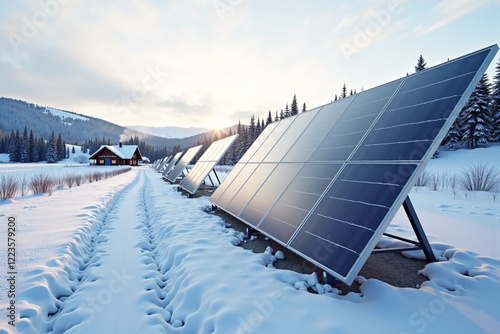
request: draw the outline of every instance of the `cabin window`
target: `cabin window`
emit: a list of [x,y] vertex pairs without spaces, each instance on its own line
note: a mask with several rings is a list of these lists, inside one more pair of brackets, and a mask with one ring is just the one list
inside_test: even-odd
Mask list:
[[104,159],[100,159],[99,162],[99,164],[105,164],[105,163]]
[[116,165],[117,164],[117,160],[113,160],[112,159],[111,164]]

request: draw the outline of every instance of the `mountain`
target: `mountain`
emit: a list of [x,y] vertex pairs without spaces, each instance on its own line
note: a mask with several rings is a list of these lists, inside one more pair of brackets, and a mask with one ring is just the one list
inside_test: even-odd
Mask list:
[[138,125],[136,126],[129,126],[128,128],[144,133],[145,133],[159,137],[166,138],[185,138],[194,136],[212,131],[206,128],[197,128],[193,127],[187,128],[172,126],[161,127],[157,127],[145,126]]
[[0,97],[0,132],[9,133],[18,129],[21,133],[25,126],[33,132],[35,136],[41,136],[48,138],[54,130],[56,134],[61,133],[62,137],[69,143],[82,143],[86,140],[108,138],[112,144],[127,140],[136,136],[149,145],[156,148],[166,148],[171,151],[175,146],[180,145],[182,149],[190,148],[206,137],[211,137],[216,133],[212,131],[180,139],[178,138],[165,138],[117,125],[113,123],[97,118],[79,114],[69,111],[46,107],[23,101],[2,97]]

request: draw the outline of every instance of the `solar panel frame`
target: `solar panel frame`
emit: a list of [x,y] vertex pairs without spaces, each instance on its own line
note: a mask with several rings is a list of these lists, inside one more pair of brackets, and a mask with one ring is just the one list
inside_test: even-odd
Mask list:
[[214,142],[209,147],[194,166],[190,172],[181,182],[179,186],[191,194],[195,193],[209,173],[222,158],[226,152],[227,152],[238,136],[238,134],[233,135]]
[[176,183],[175,182],[183,170],[192,161],[196,155],[201,149],[203,145],[197,145],[199,146],[192,147],[186,151],[186,152],[172,170],[166,177],[166,179],[172,183]]
[[[252,158],[235,166],[235,176],[230,179],[229,185],[225,187],[225,191],[215,199],[210,201],[222,209],[272,238],[303,257],[322,268],[332,275],[350,285],[365,262],[396,213],[407,197],[416,179],[420,175],[463,106],[479,81],[482,75],[498,50],[498,46],[494,45],[448,62],[394,81],[399,81],[397,89],[390,95],[388,100],[371,121],[362,134],[353,144],[355,144],[348,155],[337,159],[330,159],[330,163],[337,162],[341,166],[329,184],[290,238],[286,243],[268,232],[262,225],[268,214],[258,222],[249,222],[241,217],[255,196],[262,188],[262,184],[254,191],[255,185],[251,184],[252,175],[272,149],[263,142],[259,146],[266,146],[265,150],[252,152]],[[344,182],[352,182],[338,179],[357,166],[361,168],[370,168],[370,164],[385,168],[396,168],[397,173],[392,176],[403,178],[403,184],[386,205],[388,211],[380,218],[371,236],[365,235],[364,246],[352,263],[344,267],[341,273],[334,271],[323,263],[321,259],[314,259],[295,245],[300,242],[298,235],[306,231],[314,222],[309,218],[323,203],[328,193],[338,191],[337,187]],[[367,156],[363,160],[356,156],[362,146],[369,144],[372,132],[377,131],[378,125],[384,118],[385,113],[391,111],[390,107],[400,94],[405,92],[406,84],[419,77],[429,85],[439,84],[433,76],[438,75],[444,77],[452,72],[449,65],[461,68],[473,62],[474,56],[479,60],[475,69],[475,74],[468,78],[469,82],[464,89],[444,120],[440,120],[439,131],[433,131],[431,144],[423,147],[419,155],[398,156],[389,159]],[[245,195],[248,200],[242,209],[238,206],[232,210],[228,209],[231,201],[237,196],[238,192],[243,191],[249,181],[252,188],[251,196]],[[312,153],[302,168],[311,163],[324,164],[329,162],[315,159]],[[376,193],[378,187],[383,190],[387,185],[379,181],[377,186],[369,183],[365,186],[368,190],[373,188]],[[270,213],[284,195],[286,190],[293,184],[292,180],[267,212]],[[332,125],[330,131],[335,127],[343,115],[349,116],[346,108]],[[355,95],[351,103],[364,96],[370,90]],[[351,199],[351,203],[365,205],[362,201]],[[342,200],[342,196],[338,198],[334,196],[327,199]],[[372,194],[371,201],[379,200]],[[295,144],[289,147],[289,152],[294,148]],[[423,83],[419,89],[427,87]],[[287,152],[282,159],[287,160]],[[347,246],[352,241],[345,241]],[[410,124],[401,123],[406,127]],[[421,100],[427,103],[435,102]],[[273,172],[279,165],[273,167]],[[295,175],[300,174],[301,168]],[[220,203],[224,196],[230,199],[226,198]],[[237,188],[235,193],[232,188]],[[277,144],[277,138],[273,146]],[[451,89],[446,88],[448,93]],[[316,148],[321,146],[320,142]]]
[[179,151],[181,152],[177,152],[170,161],[167,166],[162,173],[163,178],[166,178],[169,173],[178,161],[182,155],[183,153],[183,151]]

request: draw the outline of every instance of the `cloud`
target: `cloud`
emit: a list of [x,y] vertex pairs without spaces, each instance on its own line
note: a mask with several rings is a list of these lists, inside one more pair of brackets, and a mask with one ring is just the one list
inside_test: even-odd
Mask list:
[[466,16],[480,9],[500,4],[500,1],[496,0],[476,0],[472,1],[468,0],[442,0],[434,6],[430,11],[432,17],[434,22],[428,25],[422,24],[416,27],[415,31],[422,34],[428,33],[446,26],[453,22]]

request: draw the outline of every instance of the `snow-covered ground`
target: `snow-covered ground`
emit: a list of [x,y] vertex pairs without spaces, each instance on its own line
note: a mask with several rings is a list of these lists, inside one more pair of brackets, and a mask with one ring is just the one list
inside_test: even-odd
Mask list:
[[[244,236],[230,228],[218,217],[204,212],[211,205],[206,197],[191,199],[184,197],[149,167],[135,167],[131,172],[99,182],[56,191],[50,196],[28,196],[0,204],[1,240],[6,240],[8,217],[15,217],[17,226],[16,287],[18,316],[15,329],[7,324],[8,291],[10,287],[6,279],[0,280],[0,333],[234,333],[497,333],[500,326],[500,199],[494,200],[488,193],[456,194],[448,190],[432,191],[427,188],[417,188],[410,195],[433,247],[441,261],[426,266],[421,273],[431,279],[418,288],[397,288],[378,280],[360,278],[361,294],[338,295],[336,290],[319,282],[314,274],[308,275],[267,267],[277,250],[256,254],[236,246]],[[483,151],[460,151],[442,155],[429,163],[428,169],[435,172],[465,165],[462,154],[473,152],[485,159],[499,155],[495,147]],[[405,216],[400,211],[389,228],[393,233],[414,237]],[[3,256],[0,263],[2,278],[6,275],[7,258]],[[384,239],[380,243],[387,246],[395,244]],[[305,291],[308,286],[319,294]],[[470,162],[479,157],[469,156]]]

